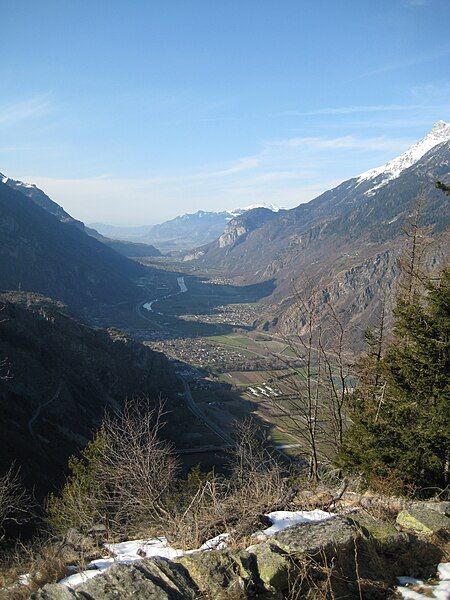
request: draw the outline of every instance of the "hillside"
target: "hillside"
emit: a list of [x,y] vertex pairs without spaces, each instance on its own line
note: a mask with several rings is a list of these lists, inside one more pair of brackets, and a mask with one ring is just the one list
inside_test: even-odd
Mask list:
[[18,191],[0,182],[0,260],[2,266],[0,270],[0,289],[9,290],[20,289],[39,293],[63,301],[78,311],[95,303],[111,304],[135,299],[138,295],[138,291],[131,279],[144,273],[144,267],[122,256],[85,233],[71,217],[65,223],[56,216],[35,203]]
[[64,305],[41,296],[16,292],[0,294],[0,361],[7,360],[0,379],[0,398],[2,451],[0,457],[0,472],[5,472],[11,461],[15,461],[29,487],[35,486],[38,496],[58,486],[66,469],[68,457],[89,441],[107,409],[117,408],[126,398],[147,394],[155,404],[159,396],[173,398],[180,385],[165,356],[131,340],[118,331],[93,329],[75,320]]
[[2,183],[30,198],[33,202],[53,215],[62,222],[71,224],[79,228],[80,230],[89,235],[123,255],[131,258],[140,257],[158,256],[162,254],[153,245],[142,243],[131,243],[126,241],[111,239],[102,235],[94,229],[85,226],[83,222],[74,218],[55,202],[42,190],[35,185],[26,183],[12,179],[0,173],[0,179]]
[[200,267],[219,269],[246,283],[273,280],[277,287],[268,302],[260,324],[266,327],[275,326],[282,330],[291,330],[297,320],[298,312],[293,301],[293,285],[309,298],[313,289],[318,291],[319,305],[331,301],[346,323],[350,323],[356,328],[366,328],[377,312],[381,295],[386,295],[389,303],[394,299],[391,292],[398,270],[397,261],[404,244],[403,229],[420,193],[424,199],[421,220],[436,243],[428,248],[428,260],[431,265],[443,264],[448,256],[445,237],[450,218],[448,198],[434,187],[437,178],[448,182],[450,153],[450,126],[438,122],[430,134],[401,157],[372,172],[346,181],[308,203],[287,211],[281,211],[267,222],[247,233],[241,243],[228,246],[221,244],[220,238],[208,247],[199,249],[195,257]]
[[188,261],[194,258],[201,257],[206,264],[215,264],[215,262],[221,263],[221,259],[228,255],[237,245],[243,243],[247,238],[250,233],[261,227],[270,221],[278,214],[270,209],[262,207],[256,207],[235,216],[229,221],[222,234],[214,241],[204,247],[198,249],[192,254],[186,254],[183,260]]

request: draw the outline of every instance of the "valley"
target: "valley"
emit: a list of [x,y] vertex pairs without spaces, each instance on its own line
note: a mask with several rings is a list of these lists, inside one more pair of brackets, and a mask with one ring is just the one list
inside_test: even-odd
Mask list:
[[[146,298],[139,301],[134,308],[125,307],[114,317],[113,324],[107,318],[97,323],[103,326],[114,325],[151,348],[167,355],[183,385],[184,393],[178,393],[179,402],[175,424],[168,416],[166,429],[168,437],[177,439],[177,449],[188,467],[199,463],[204,468],[222,468],[227,460],[227,452],[233,445],[233,432],[237,422],[251,417],[258,424],[273,447],[293,458],[299,453],[299,440],[284,430],[277,418],[276,404],[281,400],[288,401],[289,393],[281,390],[278,380],[296,362],[291,348],[279,337],[258,331],[255,326],[260,310],[260,303],[274,290],[271,282],[246,286],[232,285],[226,277],[206,271],[193,273],[189,265],[166,259],[163,265],[158,259],[150,265],[157,268],[153,274],[139,279],[138,284]],[[185,425],[180,428],[180,422],[184,419]]]

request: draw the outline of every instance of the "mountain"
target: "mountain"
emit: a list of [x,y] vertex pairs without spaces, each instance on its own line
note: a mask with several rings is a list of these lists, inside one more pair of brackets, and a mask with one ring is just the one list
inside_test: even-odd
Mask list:
[[33,294],[10,292],[0,294],[0,364],[6,360],[0,376],[0,437],[2,441],[2,450],[0,454],[0,473],[5,472],[12,460],[21,468],[21,473],[29,487],[35,487],[39,496],[58,486],[66,469],[68,456],[86,444],[101,421],[105,410],[117,408],[128,397],[148,395],[155,404],[160,394],[169,399],[166,408],[172,406],[174,396],[181,386],[166,357],[126,337],[123,333],[112,330],[97,330],[82,324],[73,318],[64,304]]
[[313,288],[318,292],[319,304],[326,311],[325,302],[330,301],[346,323],[359,332],[367,327],[378,310],[381,296],[386,295],[389,304],[394,296],[392,292],[398,272],[397,262],[404,244],[403,230],[419,195],[423,195],[422,223],[428,227],[435,242],[428,252],[430,266],[441,264],[449,258],[445,235],[450,220],[449,199],[433,186],[436,180],[448,181],[450,174],[450,125],[438,121],[427,136],[399,157],[378,168],[346,181],[309,202],[290,210],[280,211],[267,221],[247,233],[239,244],[225,245],[219,240],[191,255],[203,269],[218,269],[245,283],[273,280],[276,288],[267,304],[260,323],[265,328],[275,327],[282,331],[289,331],[298,324],[298,307],[294,299],[294,286],[310,301]]
[[15,188],[0,181],[0,289],[33,291],[63,301],[77,311],[96,304],[112,304],[136,299],[140,291],[131,280],[145,274],[145,267],[126,258],[87,234],[77,221],[65,213],[53,214],[63,210],[57,205],[50,205],[51,212]]
[[142,239],[157,245],[163,249],[172,250],[181,250],[205,244],[213,240],[221,234],[231,217],[230,213],[226,211],[218,212],[209,212],[200,210],[195,213],[182,215],[170,220],[154,226]]
[[117,227],[96,223],[91,225],[104,235],[114,238],[120,238],[135,242],[140,241],[154,244],[165,251],[186,250],[210,243],[223,233],[229,222],[236,217],[256,208],[263,208],[272,212],[276,212],[280,209],[274,205],[255,204],[250,206],[217,212],[200,210],[195,213],[183,214],[175,218],[153,226],[144,226],[132,228]]
[[87,227],[83,223],[84,230],[87,234],[121,254],[129,258],[136,258],[149,257],[162,256],[161,251],[151,244],[135,242],[124,240],[107,238],[94,229]]
[[213,242],[202,247],[191,253],[185,254],[183,260],[188,261],[202,257],[204,262],[208,263],[213,262],[217,265],[221,258],[226,256],[239,244],[244,242],[250,233],[267,223],[274,218],[277,213],[268,208],[256,207],[240,212],[236,211],[235,215],[227,224],[222,234]]
[[110,239],[102,235],[93,228],[86,227],[83,222],[74,218],[35,185],[12,179],[0,173],[0,181],[15,190],[20,192],[29,198],[36,204],[55,216],[59,220],[64,223],[68,223],[74,225],[89,235],[123,255],[132,258],[136,257],[161,256],[160,251],[153,246],[148,244],[140,243],[135,244],[125,241]]

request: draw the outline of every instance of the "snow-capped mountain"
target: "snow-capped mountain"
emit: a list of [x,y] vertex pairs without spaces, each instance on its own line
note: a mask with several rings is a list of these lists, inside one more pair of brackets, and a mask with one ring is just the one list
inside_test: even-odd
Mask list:
[[369,170],[361,174],[358,178],[358,184],[370,180],[374,180],[375,185],[365,192],[368,196],[377,189],[385,185],[390,181],[397,178],[404,170],[409,168],[422,158],[427,152],[439,144],[450,140],[450,123],[441,120],[436,122],[430,132],[422,139],[413,145],[404,153],[381,166]]
[[244,214],[244,213],[257,208],[265,208],[270,210],[275,213],[280,211],[280,207],[276,205],[272,204],[264,203],[259,203],[255,204],[252,204],[244,207],[236,208],[227,212],[229,213],[231,218]]
[[263,209],[276,213],[281,209],[275,205],[255,204],[249,206],[237,208],[232,210],[211,211],[199,210],[194,213],[188,213],[180,215],[175,218],[153,226],[130,228],[116,228],[100,223],[90,225],[103,234],[112,238],[119,238],[136,242],[143,242],[153,244],[164,251],[170,251],[179,250],[184,251],[210,243],[222,235],[228,224],[236,218],[256,209]]
[[231,220],[224,234],[213,243],[198,249],[184,259],[196,260],[197,268],[216,270],[244,284],[261,284],[274,285],[270,295],[261,305],[261,324],[268,329],[275,327],[286,333],[294,330],[302,318],[295,297],[295,289],[301,290],[306,302],[317,303],[317,312],[328,326],[329,306],[350,325],[356,344],[361,344],[363,337],[359,334],[375,322],[375,315],[379,314],[381,298],[392,308],[398,274],[398,259],[404,251],[404,230],[419,195],[423,198],[421,222],[436,243],[430,244],[425,258],[427,267],[437,268],[448,260],[448,241],[445,236],[450,222],[450,205],[448,196],[434,186],[438,180],[450,185],[450,125],[438,121],[429,134],[402,155],[383,166],[345,181],[310,201],[292,209],[265,214],[263,221],[250,223],[258,209]]

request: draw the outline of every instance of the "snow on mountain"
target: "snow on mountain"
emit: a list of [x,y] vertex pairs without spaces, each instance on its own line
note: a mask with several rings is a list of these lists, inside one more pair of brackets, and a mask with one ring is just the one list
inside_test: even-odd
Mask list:
[[29,184],[18,180],[13,180],[10,178],[0,173],[0,180],[2,183],[10,185],[10,187],[14,187],[17,189],[21,187],[30,189],[31,188],[35,188],[37,187],[33,184]]
[[376,185],[364,193],[369,195],[379,188],[385,185],[390,181],[398,177],[406,169],[410,167],[423,157],[427,152],[440,143],[450,140],[450,124],[441,120],[435,123],[431,131],[422,139],[410,147],[407,151],[383,165],[379,167],[371,169],[361,174],[358,179],[358,185],[363,182],[369,180],[376,180]]
[[233,218],[242,214],[250,210],[257,208],[266,208],[274,212],[278,212],[281,208],[273,204],[260,203],[258,204],[254,204],[243,207],[237,208],[230,211],[227,211]]

